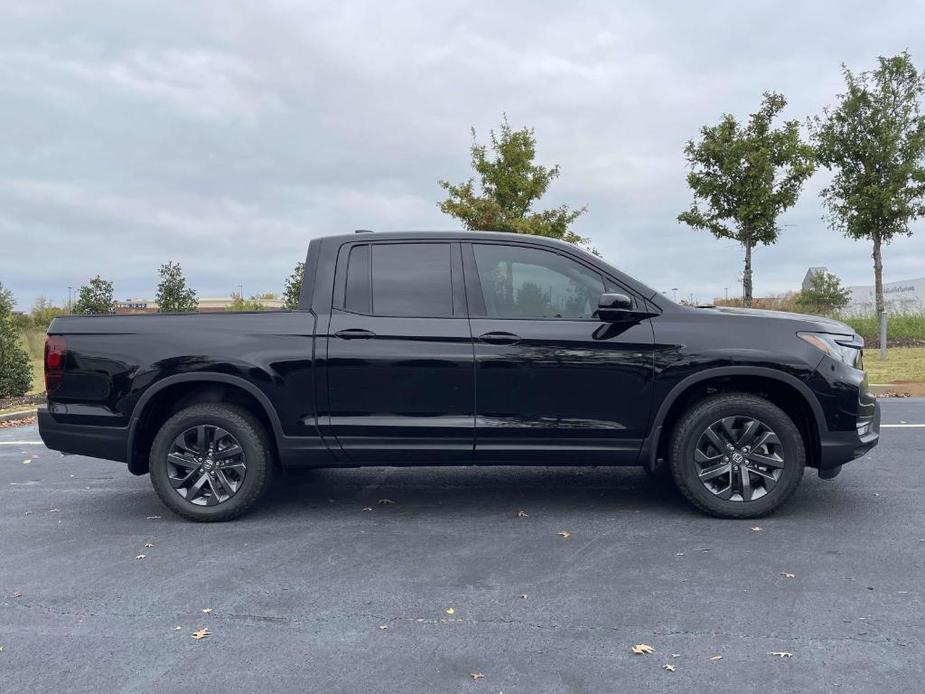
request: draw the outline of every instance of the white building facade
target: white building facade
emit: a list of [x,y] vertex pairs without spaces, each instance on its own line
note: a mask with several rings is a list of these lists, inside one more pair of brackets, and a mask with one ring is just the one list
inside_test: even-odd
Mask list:
[[[888,313],[918,313],[925,312],[925,276],[921,278],[885,283],[883,287],[883,291],[885,308]],[[875,303],[874,286],[850,286],[851,298],[849,303],[844,310],[849,315],[875,314]]]

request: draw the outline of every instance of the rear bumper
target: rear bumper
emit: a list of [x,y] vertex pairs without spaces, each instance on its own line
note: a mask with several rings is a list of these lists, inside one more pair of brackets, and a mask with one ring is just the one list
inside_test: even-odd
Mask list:
[[862,456],[876,446],[879,440],[880,424],[880,404],[874,399],[872,403],[864,403],[857,418],[856,430],[847,432],[825,432],[820,439],[820,449],[819,470],[836,468],[847,462]]
[[37,418],[40,437],[48,448],[69,454],[83,455],[123,462],[127,462],[127,448],[129,433],[128,427],[115,427],[80,424],[67,424],[56,421],[46,406],[38,407]]

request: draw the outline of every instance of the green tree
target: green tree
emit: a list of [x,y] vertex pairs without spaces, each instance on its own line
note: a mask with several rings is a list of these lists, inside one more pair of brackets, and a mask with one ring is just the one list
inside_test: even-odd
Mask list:
[[181,264],[170,261],[160,267],[159,272],[161,279],[158,286],[156,298],[159,312],[185,313],[198,311],[198,303],[196,291],[188,287],[180,265]]
[[743,302],[746,307],[752,306],[752,252],[757,244],[769,245],[777,241],[780,231],[777,221],[780,214],[794,204],[804,183],[814,170],[813,148],[802,141],[797,120],[786,121],[778,129],[772,125],[787,104],[783,95],[766,91],[760,109],[749,117],[747,124],[740,125],[733,115],[725,114],[717,125],[702,127],[699,142],[689,141],[684,150],[689,169],[687,180],[695,198],[691,208],[678,216],[678,220],[694,228],[708,230],[717,238],[733,239],[744,248]]
[[0,397],[14,397],[26,394],[31,387],[32,381],[31,362],[20,344],[12,313],[14,303],[12,293],[0,283]]
[[56,306],[44,296],[39,296],[35,301],[31,310],[30,315],[31,321],[34,327],[46,330],[54,317],[67,313],[64,308]]
[[298,310],[304,272],[304,262],[299,262],[295,267],[294,271],[286,280],[283,292],[283,300],[284,308],[288,310]]
[[74,314],[110,314],[115,312],[115,302],[113,298],[113,287],[112,283],[103,279],[98,275],[79,288],[77,301],[74,307]]
[[853,239],[868,239],[872,242],[876,311],[880,316],[884,309],[882,281],[882,246],[899,234],[911,234],[910,223],[925,213],[925,121],[920,112],[920,98],[925,90],[925,72],[917,71],[907,51],[890,58],[879,57],[876,70],[856,74],[843,65],[846,92],[838,95],[838,104],[810,122],[817,160],[834,174],[832,181],[822,192],[830,227]]
[[232,295],[232,302],[225,310],[229,312],[243,312],[262,311],[266,309],[260,301],[260,297],[256,296],[245,298],[236,293]]
[[842,286],[840,279],[832,273],[826,272],[819,272],[812,275],[809,288],[800,293],[796,303],[801,310],[827,314],[844,308],[850,300],[851,292]]
[[534,162],[536,155],[536,141],[534,130],[529,128],[514,131],[504,117],[498,133],[490,130],[490,147],[477,142],[475,129],[472,128],[471,163],[479,181],[477,191],[475,179],[456,185],[441,179],[438,184],[447,192],[447,198],[438,204],[441,211],[458,219],[468,230],[498,231],[538,235],[553,238],[588,247],[588,239],[579,235],[569,228],[586,210],[586,206],[574,211],[565,205],[542,211],[534,211],[533,206],[546,192],[551,182],[560,175],[559,165],[547,168]]

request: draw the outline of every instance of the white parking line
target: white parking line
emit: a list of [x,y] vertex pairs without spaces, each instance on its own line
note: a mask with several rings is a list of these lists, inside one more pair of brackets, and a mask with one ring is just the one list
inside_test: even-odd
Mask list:
[[0,441],[0,445],[44,445],[43,441]]

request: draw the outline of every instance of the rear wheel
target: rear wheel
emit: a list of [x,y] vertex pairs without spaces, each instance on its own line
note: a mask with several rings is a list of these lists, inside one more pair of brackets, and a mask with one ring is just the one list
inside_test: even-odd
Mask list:
[[695,405],[682,416],[674,431],[671,447],[671,470],[674,481],[686,498],[699,509],[714,516],[732,518],[748,518],[762,515],[776,508],[790,497],[801,482],[805,466],[805,452],[802,438],[795,424],[784,411],[765,399],[744,393],[730,393],[713,396]]
[[198,404],[180,411],[166,421],[156,435],[151,449],[150,474],[152,483],[162,502],[177,514],[194,521],[224,521],[238,517],[256,503],[270,485],[272,474],[271,450],[267,434],[259,422],[246,410],[223,404]]

